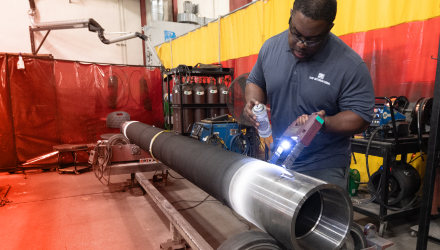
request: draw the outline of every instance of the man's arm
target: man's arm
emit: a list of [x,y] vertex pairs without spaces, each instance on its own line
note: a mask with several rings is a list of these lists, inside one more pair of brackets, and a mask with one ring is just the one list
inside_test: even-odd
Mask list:
[[257,129],[259,125],[260,124],[256,122],[256,117],[252,112],[252,108],[260,103],[265,104],[266,102],[266,93],[260,87],[253,83],[247,83],[246,86],[245,90],[245,94],[246,104],[244,108],[243,113],[246,119]]
[[[363,132],[367,129],[370,124],[369,122],[365,121],[362,117],[351,111],[343,111],[333,116],[325,116],[325,111],[321,110],[317,114],[324,118],[324,122],[325,128],[324,133],[332,133],[347,136],[351,136]],[[305,114],[297,118],[296,122],[298,125],[302,125],[308,120],[308,115]]]
[[352,136],[352,135],[364,132],[368,127],[370,123],[364,120],[362,117],[351,111],[343,111],[333,116],[329,116],[324,119],[326,128],[324,132],[340,134],[341,135]]

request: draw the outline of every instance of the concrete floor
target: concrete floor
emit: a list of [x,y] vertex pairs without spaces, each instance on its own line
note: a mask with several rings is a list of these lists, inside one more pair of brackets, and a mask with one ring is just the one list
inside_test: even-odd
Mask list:
[[[169,222],[167,218],[148,195],[140,195],[130,191],[123,192],[121,186],[131,175],[111,176],[111,187],[104,185],[98,181],[93,172],[87,172],[80,175],[70,174],[58,174],[54,171],[44,172],[40,170],[27,171],[27,178],[22,174],[0,173],[0,186],[11,185],[7,198],[11,202],[0,208],[0,249],[120,249],[160,249],[160,244],[170,239]],[[210,196],[205,202],[194,208],[180,212],[184,217],[214,249],[231,236],[249,230],[259,230],[248,222],[241,222],[242,218]],[[186,200],[173,204],[177,210],[195,205],[208,195],[186,180],[169,178],[166,186],[156,188],[171,202]],[[410,236],[410,227],[418,223],[416,215],[415,218],[407,218],[389,222],[387,233],[384,238],[391,240],[395,244],[391,249],[415,249],[417,239]],[[355,221],[364,224],[372,222],[378,225],[377,221],[355,213]],[[429,242],[428,249],[440,249],[439,245]],[[144,173],[147,178],[151,178],[154,173]],[[171,172],[174,177],[179,177],[177,173]]]

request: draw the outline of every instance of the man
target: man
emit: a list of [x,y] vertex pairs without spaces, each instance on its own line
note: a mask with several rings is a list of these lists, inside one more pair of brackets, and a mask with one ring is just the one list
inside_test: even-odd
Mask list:
[[322,132],[317,134],[309,146],[304,149],[289,169],[332,183],[339,185],[346,189],[349,167],[351,159],[350,136],[365,131],[371,122],[375,100],[371,77],[365,64],[359,55],[331,32],[336,14],[337,5],[335,0],[296,0],[291,11],[291,16],[289,20],[289,29],[267,40],[262,47],[257,60],[248,79],[245,91],[246,105],[244,111],[244,115],[255,127],[259,126],[251,109],[259,103],[269,103],[271,108],[271,121],[274,139],[279,138],[289,125],[295,121],[301,125],[308,119],[308,115],[316,112],[324,118],[324,128]]

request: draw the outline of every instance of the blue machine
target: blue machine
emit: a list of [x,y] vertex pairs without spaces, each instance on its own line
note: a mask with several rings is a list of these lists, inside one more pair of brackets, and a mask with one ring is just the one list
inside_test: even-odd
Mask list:
[[[374,110],[373,118],[372,122],[370,126],[373,127],[378,127],[386,124],[391,122],[391,113],[390,109],[387,105],[381,104],[376,104]],[[395,110],[393,110],[394,112],[394,116],[396,121],[401,120],[406,120],[406,116]]]
[[[387,125],[391,125],[392,118],[390,109],[387,105],[383,104],[376,104],[374,110],[373,119],[368,129],[364,133],[364,137],[370,136],[375,129],[383,127]],[[409,132],[408,122],[406,120],[406,116],[399,112],[395,110],[393,110],[396,123],[396,130],[399,136],[406,136]],[[381,131],[380,135],[380,139],[384,139],[388,136],[388,131],[392,130],[389,126],[387,131]]]
[[[388,123],[391,122],[392,118],[391,117],[391,113],[390,108],[386,105],[385,105],[382,112],[382,117],[381,115],[379,125],[383,125]],[[406,116],[395,110],[393,110],[394,112],[394,117],[396,121],[399,120],[406,120]]]
[[[209,122],[198,122],[194,123],[190,136],[203,142],[209,142],[207,141],[216,136],[223,140],[225,146],[229,149],[231,144],[231,140],[235,137],[234,136],[240,133],[239,128],[239,124],[234,122],[226,123],[224,121],[220,122],[213,121]],[[217,145],[217,141],[213,141],[212,144]]]

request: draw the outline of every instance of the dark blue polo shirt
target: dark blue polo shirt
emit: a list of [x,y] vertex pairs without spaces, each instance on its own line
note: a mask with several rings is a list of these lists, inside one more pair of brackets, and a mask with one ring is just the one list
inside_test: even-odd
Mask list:
[[[303,114],[310,114],[324,109],[327,116],[332,116],[342,111],[349,110],[359,115],[367,122],[371,122],[375,100],[371,77],[366,65],[359,55],[334,34],[330,33],[323,46],[312,58],[306,61],[298,61],[292,54],[288,45],[288,29],[266,41],[259,52],[258,59],[251,72],[247,81],[256,84],[266,92],[271,109],[271,121],[274,139],[280,137],[290,124]],[[333,135],[328,133],[321,133],[316,136],[308,147],[304,149],[291,168],[296,171],[303,171],[324,168],[344,167],[349,165],[351,157],[350,138],[346,136]]]

